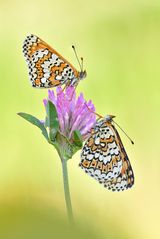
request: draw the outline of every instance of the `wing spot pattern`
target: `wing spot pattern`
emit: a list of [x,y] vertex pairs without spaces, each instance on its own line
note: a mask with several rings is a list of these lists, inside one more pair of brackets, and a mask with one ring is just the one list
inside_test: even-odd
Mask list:
[[23,50],[24,56],[28,65],[29,73],[29,78],[31,82],[33,87],[41,88],[48,88],[56,86],[65,84],[70,85],[68,84],[74,85],[79,79],[79,75],[80,73],[71,65],[53,49],[50,47],[38,37],[33,35],[29,35],[31,36],[27,36],[23,44]]
[[106,122],[105,118],[99,122],[98,120],[93,129],[90,136],[86,142],[82,150],[81,157],[81,161],[79,165],[84,171],[95,179],[106,188],[113,191],[122,191],[132,187],[134,183],[134,176],[132,168],[129,160],[119,135],[112,122]]

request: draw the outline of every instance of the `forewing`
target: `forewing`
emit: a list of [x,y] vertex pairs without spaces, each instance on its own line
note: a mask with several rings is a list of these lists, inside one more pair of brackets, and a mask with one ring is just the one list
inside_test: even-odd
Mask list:
[[120,153],[122,160],[122,168],[120,173],[117,177],[112,180],[108,181],[107,179],[104,183],[104,186],[113,191],[122,191],[124,190],[132,187],[134,183],[134,174],[128,157],[123,145],[120,137],[117,131],[113,125],[112,126],[116,136],[116,139],[120,149]]
[[33,87],[42,88],[49,88],[57,86],[64,84],[68,84],[69,85],[72,81],[73,80],[78,80],[78,71],[66,60],[57,52],[41,39],[34,35],[31,35],[27,36],[23,44],[23,52],[27,62],[29,70],[29,77]]
[[120,173],[122,169],[122,159],[120,154],[119,147],[116,140],[115,135],[112,128],[111,129],[111,124],[105,122],[105,123],[98,128],[99,129],[94,129],[91,134],[91,135],[86,142],[82,150],[81,157],[80,167],[88,174],[97,180],[101,183],[103,183],[109,180],[110,181],[116,178]]

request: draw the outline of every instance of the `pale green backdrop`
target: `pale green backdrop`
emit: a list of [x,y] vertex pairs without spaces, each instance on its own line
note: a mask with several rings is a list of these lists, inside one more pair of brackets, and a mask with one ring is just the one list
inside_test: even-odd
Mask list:
[[[37,1],[33,0],[23,1],[17,1],[1,0],[0,5],[0,105],[1,114],[0,137],[0,239],[45,238],[78,238],[151,239],[160,238],[159,228],[160,218],[160,148],[159,144],[160,102],[160,6],[159,0],[111,1],[107,0],[93,1],[57,1],[53,0]],[[31,88],[28,79],[28,70],[22,52],[22,44],[26,34],[34,33],[46,41],[63,55],[78,68],[78,65],[70,45],[75,44],[79,55],[84,57],[84,64],[88,74],[86,79],[78,85],[78,93],[82,91],[87,99],[92,99],[96,107],[97,112],[102,115],[113,114],[117,116],[116,120],[135,141],[136,145],[132,146],[124,134],[120,133],[135,173],[135,186],[130,190],[120,193],[113,193],[105,189],[81,170],[78,166],[80,159],[79,152],[68,163],[71,194],[74,212],[77,224],[77,228],[68,228],[67,224],[62,181],[61,164],[56,152],[44,139],[38,130],[15,114],[21,111],[31,113],[42,119],[45,113],[42,101],[47,95],[47,90],[38,90]]]

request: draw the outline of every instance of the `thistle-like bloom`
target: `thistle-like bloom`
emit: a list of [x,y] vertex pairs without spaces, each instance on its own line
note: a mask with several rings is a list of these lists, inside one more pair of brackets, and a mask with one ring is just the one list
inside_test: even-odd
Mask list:
[[95,125],[96,121],[96,116],[94,113],[95,109],[93,104],[90,99],[87,103],[84,98],[82,92],[77,98],[74,87],[70,86],[63,91],[61,87],[57,87],[57,91],[56,94],[51,90],[48,91],[48,99],[44,99],[44,103],[46,110],[46,114],[45,121],[40,120],[34,116],[26,113],[19,113],[20,116],[40,129],[43,136],[44,136],[48,143],[55,147],[60,158],[62,163],[63,178],[64,184],[64,188],[66,204],[68,215],[71,222],[73,221],[73,217],[71,201],[69,189],[67,166],[68,160],[73,157],[76,152],[82,148],[83,142],[90,134],[91,128]]
[[76,99],[76,93],[74,87],[69,86],[64,92],[61,87],[57,87],[57,94],[55,94],[53,90],[48,90],[48,99],[44,99],[44,104],[46,107],[48,100],[52,102],[55,106],[57,111],[59,124],[60,128],[60,132],[72,143],[73,133],[76,129],[77,130],[81,133],[83,140],[85,140],[90,132],[91,128],[92,128],[96,121],[96,117],[94,113],[92,113],[96,110],[91,100],[90,99],[87,103],[84,98],[82,92]]

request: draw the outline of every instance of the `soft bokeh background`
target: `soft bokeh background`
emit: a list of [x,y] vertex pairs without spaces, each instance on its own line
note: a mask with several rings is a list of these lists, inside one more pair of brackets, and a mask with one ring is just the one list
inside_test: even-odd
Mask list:
[[[15,238],[101,238],[153,239],[160,238],[159,228],[160,218],[160,150],[159,144],[160,100],[160,1],[156,0],[111,1],[107,0],[93,1],[89,0],[67,1],[56,1],[52,0],[39,1],[31,0],[25,1],[17,0],[13,1],[1,0],[0,5],[0,98],[1,119],[0,130],[0,230],[0,238],[6,239]],[[28,33],[33,33],[39,36],[50,44],[76,66],[78,66],[71,48],[72,43],[76,45],[79,55],[84,57],[84,64],[88,74],[87,78],[79,84],[78,92],[83,92],[87,99],[92,99],[96,106],[97,112],[103,115],[112,114],[117,116],[116,120],[135,141],[135,146],[131,145],[127,138],[120,132],[122,138],[132,164],[135,174],[136,181],[133,189],[120,193],[113,193],[105,189],[81,170],[78,165],[80,159],[79,152],[68,162],[71,194],[74,212],[77,224],[76,228],[69,228],[67,223],[62,180],[61,163],[54,149],[46,143],[39,130],[35,128],[16,115],[20,111],[31,113],[40,118],[44,118],[44,109],[41,100],[46,97],[48,91],[32,89],[28,81],[28,70],[22,54],[22,42]]]

